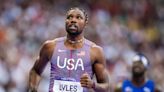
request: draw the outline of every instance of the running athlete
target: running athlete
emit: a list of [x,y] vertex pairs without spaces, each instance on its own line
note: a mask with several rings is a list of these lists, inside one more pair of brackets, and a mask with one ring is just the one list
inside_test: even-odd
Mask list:
[[[83,30],[88,22],[88,18],[86,12],[79,8],[72,8],[67,12],[66,23],[66,30],[67,34],[66,37],[57,38],[53,40],[47,41],[44,43],[42,47],[38,58],[35,63],[30,72],[29,83],[29,91],[32,92],[37,92],[37,88],[39,84],[40,78],[41,80],[41,75],[44,69],[48,62],[50,62],[51,66],[50,76],[49,91],[50,92],[90,92],[94,91],[99,92],[105,92],[107,91],[109,87],[108,83],[108,79],[105,67],[106,65],[105,59],[102,48],[94,43],[84,38],[83,34]],[[97,76],[96,77],[97,82],[92,81],[93,75]]]
[[145,73],[149,65],[148,59],[141,53],[139,53],[133,57],[132,62],[133,62],[132,65],[132,79],[130,80],[128,79],[123,81],[122,86],[120,86],[114,90],[116,91],[114,92],[160,92],[155,86],[155,84],[153,80],[147,79],[146,80]]

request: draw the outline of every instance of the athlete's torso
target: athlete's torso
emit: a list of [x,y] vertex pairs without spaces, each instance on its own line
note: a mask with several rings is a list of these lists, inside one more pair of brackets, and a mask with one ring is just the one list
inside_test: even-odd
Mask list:
[[122,92],[154,92],[154,82],[150,80],[147,80],[145,84],[139,87],[134,86],[131,81],[127,80],[126,79],[123,83],[122,90]]
[[[63,92],[80,92],[78,87],[77,86],[80,82],[79,83],[80,79],[81,75],[85,73],[86,72],[90,75],[91,79],[93,77],[92,66],[90,58],[90,48],[92,44],[91,42],[85,39],[84,42],[84,44],[82,48],[74,50],[70,50],[64,45],[65,37],[61,37],[63,38],[57,38],[56,41],[55,49],[54,49],[52,57],[50,61],[51,65],[51,69],[50,80],[49,92],[56,92],[57,90]],[[82,88],[83,92],[88,92],[88,89],[84,88]],[[71,85],[71,83],[73,84],[78,83],[77,85]],[[62,85],[57,85],[60,84]]]

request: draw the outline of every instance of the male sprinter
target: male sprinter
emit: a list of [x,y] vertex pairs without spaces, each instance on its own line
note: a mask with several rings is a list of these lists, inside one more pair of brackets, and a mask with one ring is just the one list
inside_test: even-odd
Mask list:
[[[40,76],[48,62],[52,63],[51,64],[50,82],[49,85],[49,92],[90,92],[94,90],[94,91],[99,92],[106,92],[109,88],[106,70],[105,71],[106,64],[105,59],[102,48],[98,46],[92,42],[84,38],[83,34],[83,30],[88,22],[88,18],[86,12],[79,8],[72,8],[67,12],[66,23],[66,28],[67,36],[65,37],[58,38],[50,41],[46,41],[41,49],[39,57],[36,61],[33,67],[30,72],[29,85],[29,91],[32,92],[37,92],[37,89],[39,82],[41,76]],[[97,80],[96,84],[92,79],[94,74],[95,74]]]
[[155,82],[154,84],[153,80],[146,79],[145,73],[147,69],[149,64],[148,59],[142,54],[141,53],[137,54],[137,55],[133,57],[132,62],[133,62],[132,67],[132,79],[130,80],[124,80],[121,87],[116,88],[115,91],[116,92],[160,92],[155,86]]

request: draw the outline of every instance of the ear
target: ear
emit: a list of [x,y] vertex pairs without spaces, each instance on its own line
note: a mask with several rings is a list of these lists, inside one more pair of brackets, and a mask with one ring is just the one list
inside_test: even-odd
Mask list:
[[89,24],[88,23],[88,20],[85,20],[85,25]]
[[85,28],[87,26],[88,22],[88,20],[85,20]]
[[86,22],[85,21],[84,28],[85,30],[86,28],[88,23]]

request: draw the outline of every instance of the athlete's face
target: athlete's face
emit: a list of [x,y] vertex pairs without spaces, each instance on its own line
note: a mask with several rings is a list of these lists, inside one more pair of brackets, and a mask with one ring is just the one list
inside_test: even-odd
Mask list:
[[145,67],[142,62],[138,61],[134,61],[136,62],[133,62],[132,71],[133,75],[137,77],[138,75],[138,77],[144,75],[146,69],[145,68]]
[[81,10],[77,9],[73,9],[71,10],[67,13],[66,24],[66,29],[67,33],[71,35],[76,35],[74,36],[81,34],[84,28],[86,23],[85,19],[85,15],[84,14]]

